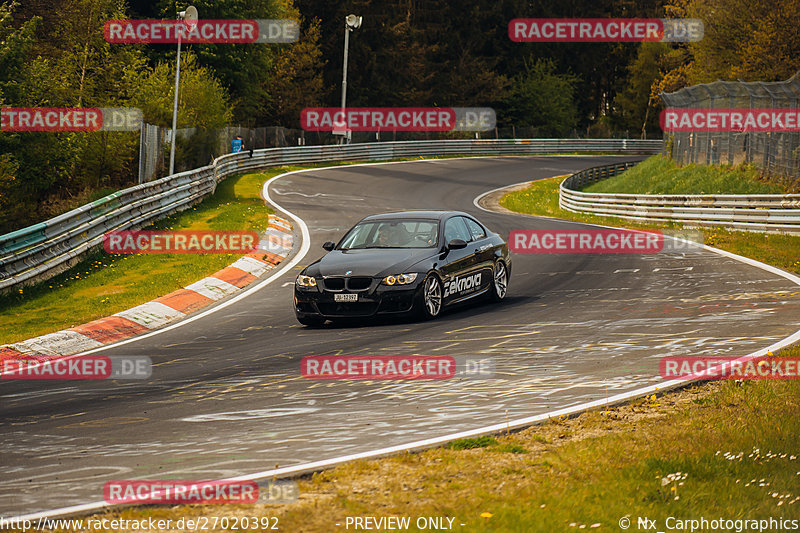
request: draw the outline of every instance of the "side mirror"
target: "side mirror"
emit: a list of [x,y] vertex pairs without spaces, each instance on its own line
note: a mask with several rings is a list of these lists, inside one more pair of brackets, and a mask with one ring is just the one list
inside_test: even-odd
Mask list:
[[327,251],[332,251],[335,247],[335,243],[331,241],[326,241],[328,242],[323,243],[322,247]]
[[455,250],[462,249],[467,247],[467,242],[461,239],[453,239],[448,243],[447,247],[451,250]]

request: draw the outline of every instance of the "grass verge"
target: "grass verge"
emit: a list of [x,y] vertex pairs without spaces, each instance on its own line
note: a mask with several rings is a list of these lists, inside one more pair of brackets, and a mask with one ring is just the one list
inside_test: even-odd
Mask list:
[[[211,274],[233,262],[237,255],[163,255],[113,256],[99,250],[89,255],[77,265],[65,272],[44,282],[0,296],[0,344],[7,344],[68,328],[116,313],[166,294]],[[276,175],[295,170],[356,164],[362,162],[342,161],[306,166],[287,166],[229,178],[218,186],[216,194],[191,209],[162,220],[147,229],[244,230],[260,231],[266,228],[270,208],[265,208],[259,194],[263,182]],[[453,154],[430,159],[472,157],[468,154]],[[395,161],[412,161],[426,158],[403,158]],[[560,155],[581,155],[577,152]]]
[[[634,400],[624,405],[586,413],[574,418],[558,419],[511,434],[454,441],[451,445],[418,453],[408,453],[385,459],[354,462],[299,480],[300,498],[295,504],[279,506],[142,506],[92,515],[91,519],[149,520],[212,517],[278,517],[278,530],[297,532],[345,531],[346,517],[411,516],[411,527],[402,531],[424,531],[414,523],[418,517],[454,517],[452,531],[552,532],[585,529],[620,531],[620,521],[627,517],[636,531],[639,517],[655,520],[659,530],[665,530],[669,516],[681,519],[800,519],[800,398],[800,382],[711,382],[667,394]],[[800,357],[800,347],[786,349],[780,355]]]
[[[617,218],[570,212],[559,207],[558,200],[559,185],[564,176],[532,182],[528,187],[504,195],[500,200],[500,205],[512,211],[540,216],[552,217],[594,224],[640,229],[669,229],[681,227],[679,223],[639,222]],[[767,263],[800,274],[800,236],[727,230],[723,228],[699,228],[704,235],[705,244]],[[636,170],[638,166],[629,171]]]
[[647,159],[638,165],[619,175],[587,186],[583,191],[597,193],[672,194],[784,194],[788,192],[783,186],[767,181],[761,177],[761,171],[752,165],[727,166],[691,165],[681,166],[677,165],[669,158],[658,155]]
[[[110,255],[101,250],[93,253],[72,269],[46,281],[0,297],[0,344],[11,343],[74,326],[118,312],[161,296],[192,283],[225,267],[239,257],[231,254]],[[259,196],[262,184],[269,177],[285,171],[285,169],[276,169],[265,173],[241,175],[229,178],[219,185],[215,194],[192,208],[159,221],[147,229],[196,230],[247,230],[262,231],[267,228],[270,210]]]
[[[511,434],[456,440],[441,448],[384,459],[354,462],[299,480],[300,501],[286,506],[145,506],[93,515],[93,519],[112,518],[139,520],[151,518],[275,516],[280,530],[306,532],[344,530],[347,517],[411,516],[411,531],[423,531],[415,523],[417,517],[454,517],[452,531],[567,531],[585,529],[602,531],[641,530],[645,516],[654,530],[691,530],[684,520],[733,520],[727,529],[757,528],[743,520],[800,520],[800,383],[796,381],[706,382],[657,397],[655,395],[571,418],[555,420]],[[705,237],[716,246],[798,272],[798,238],[709,229]],[[620,219],[575,214],[558,209],[557,194],[559,178],[540,181],[503,198],[502,206],[527,212],[607,225],[620,225]],[[800,357],[800,345],[782,350],[777,356]],[[630,224],[625,220],[624,226],[654,228],[672,225]]]

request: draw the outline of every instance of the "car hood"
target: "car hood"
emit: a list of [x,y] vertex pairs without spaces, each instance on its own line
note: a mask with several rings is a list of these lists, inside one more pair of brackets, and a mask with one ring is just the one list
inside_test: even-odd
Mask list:
[[305,273],[312,276],[359,276],[382,277],[387,275],[404,273],[411,267],[423,259],[437,255],[436,249],[424,248],[426,249],[358,249],[342,251],[338,250],[331,251],[316,262],[307,267]]

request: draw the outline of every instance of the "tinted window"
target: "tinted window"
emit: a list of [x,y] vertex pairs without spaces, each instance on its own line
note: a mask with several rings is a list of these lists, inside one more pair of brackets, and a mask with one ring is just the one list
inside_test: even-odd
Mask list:
[[482,239],[486,237],[486,232],[480,224],[473,220],[465,217],[464,219],[466,223],[472,237],[472,240],[478,240]]
[[438,222],[429,220],[394,220],[388,219],[360,223],[350,230],[342,240],[339,249],[392,248],[425,248],[437,246],[438,230]]
[[447,220],[445,224],[445,242],[448,243],[454,239],[461,239],[467,242],[471,241],[471,236],[465,225],[462,217],[454,217]]

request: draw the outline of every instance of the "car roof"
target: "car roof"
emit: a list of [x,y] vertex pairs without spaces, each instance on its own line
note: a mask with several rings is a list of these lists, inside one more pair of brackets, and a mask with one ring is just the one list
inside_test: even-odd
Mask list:
[[441,220],[455,215],[462,216],[471,216],[466,213],[458,211],[417,210],[410,211],[403,211],[377,214],[368,216],[363,219],[363,221],[368,221],[388,219],[432,219]]

